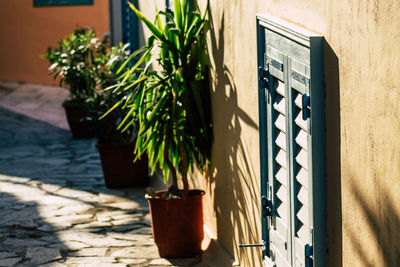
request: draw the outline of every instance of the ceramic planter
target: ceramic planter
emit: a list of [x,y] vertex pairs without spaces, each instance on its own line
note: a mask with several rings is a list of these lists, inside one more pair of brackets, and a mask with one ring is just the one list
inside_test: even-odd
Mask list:
[[192,257],[201,253],[201,244],[204,236],[203,225],[202,197],[205,191],[197,190],[190,190],[190,195],[186,198],[176,198],[166,199],[160,198],[166,191],[157,191],[157,198],[151,197],[147,197],[149,203],[152,222],[152,228],[154,239],[161,257],[174,258],[181,258]]
[[148,160],[144,155],[141,160],[134,162],[134,144],[121,144],[117,145],[103,144],[95,144],[100,154],[101,163],[106,186],[109,188],[123,188],[145,186],[149,184],[148,169]]
[[72,134],[74,138],[93,138],[95,135],[95,130],[93,121],[89,119],[89,108],[86,103],[76,102],[68,100],[63,102],[63,106],[65,110],[68,123]]

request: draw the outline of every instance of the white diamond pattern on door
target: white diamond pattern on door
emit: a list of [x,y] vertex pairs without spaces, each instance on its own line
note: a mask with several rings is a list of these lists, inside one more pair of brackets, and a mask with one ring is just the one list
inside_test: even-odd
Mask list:
[[272,84],[271,93],[271,101],[267,104],[267,108],[270,118],[273,123],[269,129],[270,133],[273,137],[270,141],[270,145],[273,149],[270,152],[270,167],[269,171],[270,175],[271,194],[270,198],[273,204],[272,216],[270,221],[271,229],[271,249],[274,261],[281,266],[290,266],[290,259],[291,255],[290,248],[288,241],[290,234],[290,197],[289,199],[290,189],[288,179],[289,168],[287,151],[288,147],[287,142],[287,113],[286,86],[283,80],[284,76],[284,55],[269,46],[268,50],[269,54],[268,63],[270,73],[274,75],[271,78]]
[[287,119],[286,108],[286,101],[284,91],[278,92],[278,89],[284,87],[283,82],[275,78],[275,85],[272,104],[271,116],[275,122],[271,133],[275,136],[274,140],[275,150],[273,151],[274,157],[273,170],[273,182],[274,204],[274,216],[272,222],[273,234],[271,240],[271,246],[273,246],[275,250],[275,261],[282,266],[290,266],[290,256],[288,246],[290,215],[290,206],[289,195],[290,189],[288,186],[288,169],[289,167],[287,159],[287,130],[286,123]]
[[271,158],[269,183],[272,189],[271,196],[274,208],[270,222],[270,248],[272,258],[277,266],[295,266],[303,267],[305,263],[305,245],[312,243],[310,212],[311,207],[310,203],[309,188],[310,179],[309,164],[310,157],[309,153],[309,109],[307,105],[309,90],[309,67],[302,63],[282,53],[270,45],[266,45],[267,62],[269,73],[269,86],[270,102],[266,104],[270,120],[274,123],[270,126],[271,146],[269,158]]
[[[293,147],[292,170],[294,179],[293,180],[294,205],[293,210],[294,218],[293,222],[294,234],[294,266],[299,267],[303,267],[305,263],[304,253],[306,244],[310,244],[312,241],[311,231],[312,227],[310,217],[310,210],[311,206],[309,202],[310,201],[309,190],[309,147],[309,112],[308,107],[304,106],[304,101],[307,101],[306,97],[309,92],[308,85],[309,77],[307,77],[308,68],[304,65],[289,58],[292,76],[290,80],[291,88],[291,96],[293,100],[291,107],[292,125]],[[294,74],[297,80],[293,78]],[[299,79],[300,76],[304,79]]]
[[[310,242],[310,232],[309,215],[308,208],[309,210],[308,183],[308,160],[307,147],[303,145],[307,144],[307,135],[303,128],[295,124],[294,131],[296,133],[294,154],[297,154],[294,164],[295,184],[295,213],[294,211],[295,217],[294,223],[295,231],[295,238],[296,266],[304,266],[304,245]],[[295,107],[296,112],[300,113],[302,112]]]

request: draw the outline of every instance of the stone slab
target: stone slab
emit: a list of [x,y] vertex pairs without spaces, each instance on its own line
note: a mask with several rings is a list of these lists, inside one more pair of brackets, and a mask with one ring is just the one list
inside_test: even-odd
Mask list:
[[0,259],[8,258],[12,257],[16,257],[17,255],[15,253],[9,252],[0,252]]
[[116,259],[113,257],[67,257],[66,259],[66,263],[67,265],[72,264],[80,264],[80,266],[84,264],[96,264],[96,266],[100,266],[97,264],[113,263],[117,263]]
[[19,258],[10,258],[0,259],[0,266],[9,267],[14,266],[23,259],[21,258],[17,257]]
[[30,259],[31,264],[36,264],[36,265],[45,263],[62,258],[59,249],[53,248],[35,247],[37,248],[28,248],[27,252],[26,253],[26,258],[30,258],[31,260]]
[[159,258],[158,251],[156,247],[154,246],[145,246],[141,247],[128,247],[114,250],[110,255],[114,257],[123,258],[139,258],[154,259]]
[[69,256],[91,256],[102,257],[106,256],[106,254],[108,250],[108,248],[83,248],[79,250],[74,252],[71,252]]

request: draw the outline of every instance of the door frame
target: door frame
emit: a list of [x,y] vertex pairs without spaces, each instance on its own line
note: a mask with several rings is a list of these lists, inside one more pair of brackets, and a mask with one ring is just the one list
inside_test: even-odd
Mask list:
[[[262,201],[261,205],[264,211],[268,205],[268,169],[267,114],[267,109],[266,100],[268,96],[267,81],[263,79],[265,70],[265,49],[266,45],[265,34],[265,29],[272,31],[309,48],[310,52],[310,94],[311,102],[310,123],[312,156],[311,163],[313,201],[311,207],[313,215],[312,258],[314,266],[325,266],[327,254],[327,228],[326,185],[326,163],[325,110],[324,68],[323,57],[323,38],[322,36],[276,18],[267,14],[257,14],[257,55],[259,71],[258,75],[259,80],[258,87],[259,102],[260,158],[261,185]],[[263,258],[266,262],[266,265],[271,264],[270,257],[269,223],[267,217],[262,217],[262,239],[265,245],[263,252]]]

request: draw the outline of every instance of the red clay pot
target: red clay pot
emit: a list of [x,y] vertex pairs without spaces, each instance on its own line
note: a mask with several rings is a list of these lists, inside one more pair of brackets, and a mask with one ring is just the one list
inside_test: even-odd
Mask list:
[[146,157],[144,156],[139,160],[134,162],[135,155],[134,152],[134,144],[122,144],[118,145],[102,144],[95,144],[100,154],[101,163],[106,186],[109,188],[125,188],[130,187],[145,186],[149,184],[148,169],[148,162]]
[[161,257],[172,258],[185,258],[194,256],[202,253],[201,244],[204,237],[203,224],[202,198],[205,191],[197,190],[190,190],[190,195],[186,198],[180,198],[164,199],[160,197],[167,191],[157,191],[157,198],[148,197],[152,222],[152,230],[155,242],[158,248],[159,253]]
[[95,130],[93,121],[89,119],[89,109],[87,103],[76,102],[67,100],[63,102],[63,106],[65,110],[68,123],[72,134],[74,138],[91,138],[95,137]]

